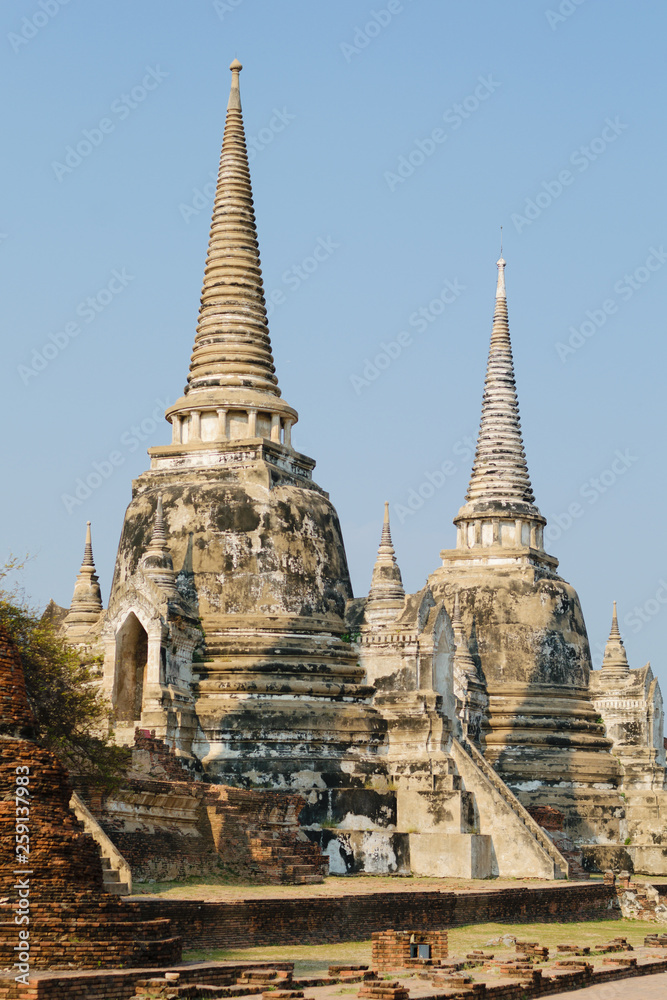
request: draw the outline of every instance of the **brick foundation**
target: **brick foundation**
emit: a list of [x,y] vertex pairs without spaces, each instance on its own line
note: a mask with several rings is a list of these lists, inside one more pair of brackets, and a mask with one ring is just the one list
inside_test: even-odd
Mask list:
[[173,921],[174,933],[182,935],[185,948],[238,948],[286,944],[316,944],[368,939],[373,932],[389,929],[425,931],[485,922],[515,922],[619,919],[615,887],[594,883],[582,885],[560,884],[536,888],[523,886],[495,890],[390,892],[330,897],[259,899],[224,902],[205,902],[170,900],[143,900],[137,903],[146,917],[167,916]]

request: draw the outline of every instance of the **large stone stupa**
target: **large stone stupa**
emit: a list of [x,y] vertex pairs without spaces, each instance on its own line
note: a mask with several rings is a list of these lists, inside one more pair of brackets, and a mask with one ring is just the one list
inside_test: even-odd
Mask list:
[[[148,724],[175,741],[182,752],[195,753],[214,780],[300,785],[300,772],[309,787],[313,772],[337,770],[343,755],[359,758],[376,747],[383,728],[381,717],[368,705],[369,693],[352,647],[344,640],[343,613],[352,592],[338,518],[328,496],[311,478],[315,461],[294,450],[291,433],[299,414],[282,399],[271,352],[239,90],[240,62],[234,62],[197,330],[185,393],[165,414],[172,426],[172,444],[150,449],[151,468],[135,481],[120,540],[106,625],[106,683],[116,705],[121,701],[126,725]],[[188,682],[193,651],[196,671],[194,688]],[[137,678],[136,671],[148,659],[146,676]]]

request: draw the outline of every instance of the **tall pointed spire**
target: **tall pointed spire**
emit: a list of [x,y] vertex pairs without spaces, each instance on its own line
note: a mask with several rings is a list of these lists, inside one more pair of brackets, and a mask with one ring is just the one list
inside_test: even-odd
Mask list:
[[230,66],[232,77],[217,182],[198,322],[185,394],[166,414],[174,429],[172,444],[199,444],[210,441],[263,437],[291,448],[290,432],[299,415],[281,400],[271,349],[240,97],[239,78],[242,65],[235,59]]
[[378,554],[373,571],[371,585],[366,605],[366,619],[370,622],[392,621],[404,606],[405,592],[391,537],[389,513],[389,503],[385,502],[384,518]]
[[466,498],[468,502],[479,500],[518,501],[532,504],[534,500],[522,439],[509,329],[505,279],[506,261],[502,257],[497,261],[498,271],[496,300],[477,448],[471,477]]
[[170,597],[177,597],[178,593],[175,582],[176,578],[171,554],[167,541],[167,534],[164,519],[162,497],[158,496],[153,530],[150,542],[141,561],[142,572],[169,593]]
[[625,648],[623,643],[618,624],[617,609],[616,601],[613,601],[613,607],[612,624],[608,640],[605,648],[602,667],[607,673],[612,673],[616,675],[624,675],[628,673],[630,669]]
[[64,627],[68,633],[75,631],[85,631],[98,620],[103,608],[100,587],[93,556],[91,536],[91,522],[87,521],[83,561],[75,585],[73,596],[69,612],[63,622]]
[[494,314],[477,446],[465,503],[455,519],[459,532],[457,548],[474,548],[501,545],[518,549],[530,549],[542,553],[542,530],[546,522],[535,504],[522,438],[509,328],[505,279],[506,260],[501,256],[497,263],[498,271]]

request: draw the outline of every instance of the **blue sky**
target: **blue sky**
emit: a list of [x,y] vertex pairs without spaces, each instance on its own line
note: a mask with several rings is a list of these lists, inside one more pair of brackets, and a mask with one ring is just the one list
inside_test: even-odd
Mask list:
[[[294,446],[317,459],[316,478],[339,510],[356,594],[367,591],[386,498],[391,503],[393,536],[407,589],[417,590],[455,540],[452,520],[463,500],[477,430],[491,321],[500,225],[503,229],[510,317],[526,451],[538,504],[549,520],[548,547],[580,595],[597,664],[615,597],[632,666],[651,663],[667,688],[667,541],[664,527],[667,238],[665,207],[664,41],[667,11],[661,4],[590,0],[510,2],[423,0],[309,2],[256,0],[6,0],[0,12],[3,156],[0,221],[4,390],[3,553],[31,554],[22,582],[36,603],[68,604],[82,554],[86,519],[92,519],[95,556],[106,600],[131,480],[147,467],[146,447],[170,440],[162,412],[182,391],[194,336],[231,60],[242,60],[241,86],[267,295],[272,295],[271,333],[282,394],[300,412]],[[96,471],[100,483],[81,503],[63,500]]]

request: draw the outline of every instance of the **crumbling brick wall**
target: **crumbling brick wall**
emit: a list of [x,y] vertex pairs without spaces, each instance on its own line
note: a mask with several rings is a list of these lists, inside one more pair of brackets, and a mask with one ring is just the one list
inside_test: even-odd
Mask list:
[[19,976],[26,968],[79,968],[152,965],[181,958],[181,940],[172,935],[170,919],[160,916],[146,918],[136,906],[122,904],[105,892],[99,848],[70,810],[71,785],[65,769],[51,752],[35,744],[31,738],[35,721],[28,703],[20,657],[6,635],[0,633],[0,788],[0,880],[5,898],[0,905],[0,968],[11,967]]

